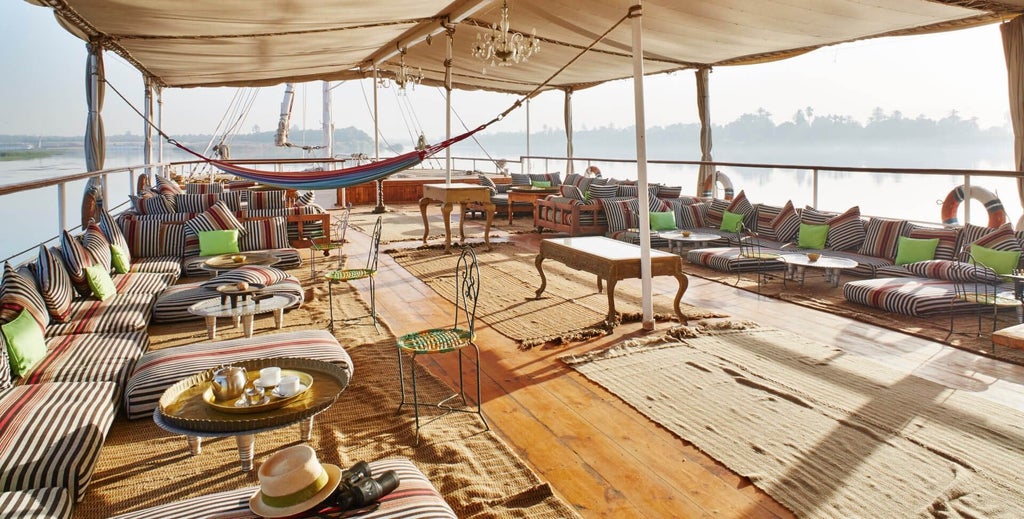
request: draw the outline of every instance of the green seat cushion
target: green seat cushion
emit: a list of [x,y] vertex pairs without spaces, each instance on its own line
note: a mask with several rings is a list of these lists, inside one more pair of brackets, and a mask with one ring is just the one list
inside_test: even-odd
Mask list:
[[1004,251],[992,249],[972,244],[970,247],[970,252],[975,263],[989,268],[998,274],[1010,274],[1016,269],[1020,258],[1020,251]]
[[739,213],[735,213],[725,210],[722,217],[722,222],[719,230],[731,232],[737,232],[742,224],[744,215]]
[[551,182],[549,181],[539,181],[533,180],[535,181],[531,181],[531,183],[532,187],[541,188],[550,188],[551,186]]
[[198,233],[199,238],[200,256],[209,256],[221,254],[235,253],[239,253],[238,236],[238,230],[233,229],[227,230],[203,231]]
[[116,288],[108,272],[100,265],[93,265],[85,268],[85,272],[88,283],[93,295],[98,299],[103,301],[108,299],[116,294]]
[[659,231],[674,230],[676,229],[676,225],[675,221],[674,212],[670,211],[665,212],[653,212],[649,213],[650,217],[650,224],[651,230]]
[[828,224],[811,224],[801,223],[799,228],[798,237],[798,247],[812,249],[824,249],[829,228]]
[[0,326],[7,347],[7,351],[13,376],[22,376],[32,369],[37,363],[45,357],[47,350],[43,332],[38,323],[27,311],[22,310],[14,320]]
[[895,259],[895,265],[901,265],[922,261],[933,260],[939,243],[939,238],[924,239],[899,236],[897,244],[897,251]]

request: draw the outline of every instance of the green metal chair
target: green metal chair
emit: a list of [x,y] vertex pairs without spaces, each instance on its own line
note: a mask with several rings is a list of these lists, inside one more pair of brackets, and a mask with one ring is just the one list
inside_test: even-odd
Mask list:
[[[402,335],[397,341],[401,398],[396,414],[408,403],[414,408],[417,445],[419,440],[419,430],[434,421],[453,412],[474,413],[479,416],[486,430],[490,429],[481,411],[480,351],[475,342],[475,314],[480,287],[480,275],[476,256],[472,248],[465,246],[456,264],[455,277],[455,295],[456,299],[454,324],[450,327],[429,329]],[[418,398],[415,365],[415,356],[423,354],[439,354],[457,351],[459,363],[459,391],[436,403],[420,402]],[[465,396],[462,365],[463,350],[467,346],[475,350],[476,398],[475,409],[469,406]],[[412,402],[406,402],[403,360],[403,354],[411,354],[412,392]],[[421,424],[419,409],[423,406],[438,408],[445,412]],[[460,401],[456,406],[452,402],[457,396]]]
[[350,269],[338,269],[327,272],[324,277],[328,283],[330,307],[330,329],[334,331],[334,324],[333,285],[337,283],[346,282],[362,279],[368,279],[370,288],[370,297],[371,315],[375,329],[379,332],[378,324],[375,309],[375,278],[377,270],[379,249],[382,224],[382,217],[378,217],[372,235],[366,263],[364,268]]
[[315,252],[322,252],[323,256],[328,257],[332,250],[337,250],[337,269],[342,269],[343,257],[342,251],[346,241],[346,235],[352,208],[352,204],[349,202],[339,216],[333,216],[331,225],[327,232],[326,240],[319,240],[311,238],[310,251],[310,258],[311,276],[315,277],[316,273],[315,260]]

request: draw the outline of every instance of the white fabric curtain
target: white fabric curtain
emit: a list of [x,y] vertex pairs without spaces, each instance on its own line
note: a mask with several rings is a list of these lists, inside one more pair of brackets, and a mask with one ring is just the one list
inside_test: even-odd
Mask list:
[[[1014,142],[1015,170],[1024,172],[1024,18],[1018,17],[1000,26],[1007,70],[1010,115],[1014,134]],[[1024,177],[1019,176],[1017,182],[1020,201],[1024,205]],[[1018,222],[1018,230],[1020,230],[1021,222]]]
[[[713,161],[711,152],[712,146],[712,132],[710,120],[709,77],[710,67],[703,67],[695,71],[698,113],[700,121],[700,144],[702,161]],[[715,168],[711,165],[702,165],[699,170],[696,193],[700,196],[704,195],[703,186],[707,184],[709,179],[713,179]],[[713,196],[713,192],[705,196]]]
[[566,137],[566,153],[567,161],[565,173],[567,175],[572,174],[574,170],[573,163],[574,152],[573,149],[573,134],[572,111],[572,100],[573,88],[566,88],[564,100],[564,118]]
[[103,169],[105,158],[105,138],[102,118],[101,114],[103,105],[105,88],[103,82],[104,70],[101,44],[94,42],[87,43],[88,53],[86,71],[86,91],[88,111],[86,132],[84,143],[86,163],[88,171],[95,171]]

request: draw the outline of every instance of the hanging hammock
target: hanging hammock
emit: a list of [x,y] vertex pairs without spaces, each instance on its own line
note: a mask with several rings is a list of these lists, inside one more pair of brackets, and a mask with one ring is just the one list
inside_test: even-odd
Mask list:
[[172,139],[167,140],[180,149],[214,166],[228,174],[270,185],[295,189],[332,189],[352,186],[380,179],[402,170],[414,167],[427,158],[452,145],[467,138],[490,125],[493,120],[470,131],[423,149],[410,152],[380,161],[342,169],[315,171],[298,171],[288,172],[266,171],[247,168],[222,160],[212,159],[192,150]]

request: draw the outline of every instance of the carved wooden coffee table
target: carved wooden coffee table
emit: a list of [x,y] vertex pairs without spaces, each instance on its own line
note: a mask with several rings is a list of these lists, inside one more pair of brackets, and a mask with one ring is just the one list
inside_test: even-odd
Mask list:
[[[535,263],[541,278],[541,286],[536,292],[536,297],[540,297],[546,287],[546,279],[541,263],[546,259],[556,260],[572,268],[597,275],[598,292],[602,291],[602,281],[608,281],[608,313],[606,321],[611,326],[617,321],[614,298],[615,285],[620,279],[641,278],[640,247],[635,245],[604,237],[603,236],[543,239]],[[688,279],[682,271],[682,261],[679,255],[651,249],[651,276],[674,276],[678,282],[678,289],[674,299],[673,308],[681,323],[687,323],[680,310],[680,300],[688,286]]]
[[467,206],[471,204],[479,204],[484,210],[486,217],[484,240],[487,250],[491,250],[489,238],[491,226],[495,211],[495,206],[490,200],[490,191],[488,187],[483,185],[463,183],[452,183],[448,184],[423,184],[423,196],[419,202],[424,228],[423,241],[425,245],[429,234],[429,223],[427,217],[427,207],[434,202],[441,202],[445,228],[445,252],[451,252],[451,226],[450,217],[454,203],[460,207],[460,242],[465,240],[464,223]]

